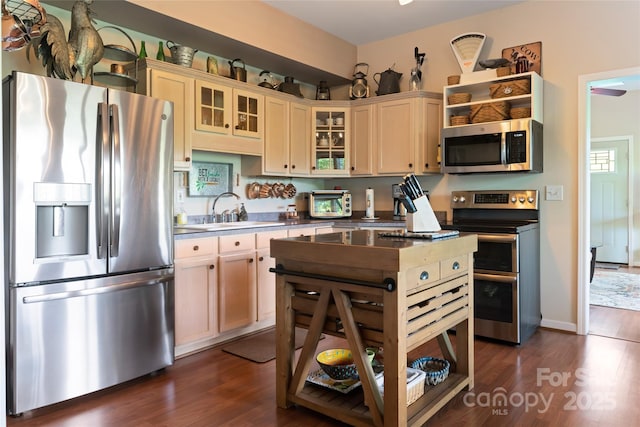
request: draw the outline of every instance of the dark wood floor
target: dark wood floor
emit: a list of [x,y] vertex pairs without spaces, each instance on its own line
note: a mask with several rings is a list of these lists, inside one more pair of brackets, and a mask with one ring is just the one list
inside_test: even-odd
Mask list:
[[[475,388],[470,392],[462,392],[429,422],[427,426],[618,426],[639,425],[640,421],[640,371],[637,367],[640,359],[640,343],[591,335],[583,336],[541,329],[523,346],[513,346],[477,339],[475,351]],[[228,426],[331,426],[342,424],[302,408],[280,409],[275,406],[275,360],[260,365],[226,353],[218,349],[212,349],[178,360],[173,366],[154,376],[140,379],[77,399],[26,413],[20,418],[8,418],[8,426]],[[409,356],[414,358],[420,355],[441,355],[435,345],[427,344]],[[341,345],[340,339],[329,337],[319,343],[322,349]]]
[[[623,309],[591,305],[590,309],[589,334],[640,342],[640,311],[628,310]],[[634,267],[621,266],[618,271],[631,274],[636,274],[640,278],[640,268]]]

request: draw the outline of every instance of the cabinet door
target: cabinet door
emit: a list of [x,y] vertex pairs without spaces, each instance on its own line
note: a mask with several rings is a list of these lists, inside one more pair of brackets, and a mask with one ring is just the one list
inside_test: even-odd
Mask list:
[[394,101],[382,102],[377,105],[377,141],[376,168],[378,174],[402,174],[415,171],[415,137],[414,98]]
[[191,136],[192,98],[194,84],[194,80],[190,78],[158,70],[149,70],[150,76],[150,84],[148,95],[173,102],[174,106],[174,170],[190,170],[192,154]]
[[421,157],[419,169],[420,173],[441,173],[440,140],[441,134],[442,112],[442,102],[438,100],[428,98],[423,100],[423,112],[422,116],[424,121],[422,130],[422,134],[420,138],[420,157]]
[[264,96],[255,94],[244,90],[233,89],[233,135],[258,139],[263,140],[264,100]]
[[309,176],[311,164],[310,157],[310,149],[309,142],[311,139],[311,108],[308,106],[292,102],[290,104],[290,128],[289,151],[289,174],[294,175]]
[[265,142],[263,160],[263,174],[287,174],[289,171],[289,102],[274,98],[266,97],[265,102]]
[[369,175],[373,174],[373,144],[374,140],[373,115],[373,105],[357,106],[352,109],[352,124],[351,129],[352,131],[350,167],[352,176]]
[[270,257],[270,249],[262,249],[257,251],[257,320],[260,321],[275,317],[275,302],[276,296],[275,279],[275,275],[269,271],[269,268],[275,267],[275,259]]
[[255,251],[219,256],[219,293],[218,297],[219,317],[219,327],[221,333],[237,328],[254,324],[256,317],[256,274]]
[[176,260],[175,265],[175,345],[178,346],[207,338],[211,338],[217,336],[216,301],[216,276],[215,261],[210,259],[198,259],[194,260]]
[[232,89],[227,87],[213,83],[195,80],[195,129],[200,131],[211,132],[226,135],[231,134],[232,112]]
[[336,176],[340,176],[347,175],[350,169],[348,155],[349,151],[349,136],[350,116],[348,108],[312,108],[313,113],[314,127],[311,173],[315,175]]

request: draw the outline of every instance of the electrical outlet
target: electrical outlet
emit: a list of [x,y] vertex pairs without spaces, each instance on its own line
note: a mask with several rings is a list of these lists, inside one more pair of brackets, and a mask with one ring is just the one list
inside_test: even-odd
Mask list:
[[545,196],[546,200],[553,201],[562,201],[563,199],[563,186],[561,185],[547,185],[546,188]]
[[179,203],[183,203],[185,198],[185,190],[183,189],[179,189],[177,192],[177,202]]

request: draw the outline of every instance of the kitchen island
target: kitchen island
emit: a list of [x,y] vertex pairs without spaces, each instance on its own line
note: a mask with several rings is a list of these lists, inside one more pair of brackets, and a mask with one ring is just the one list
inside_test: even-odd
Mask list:
[[[464,388],[473,389],[473,253],[477,248],[477,236],[473,234],[435,241],[412,239],[380,237],[380,230],[355,230],[336,233],[271,240],[271,254],[276,260],[276,329],[277,337],[276,360],[276,394],[278,407],[287,408],[294,404],[306,407],[352,425],[400,426],[421,425]],[[360,376],[361,389],[347,394],[309,384],[306,380],[314,361],[318,341],[322,333],[346,338]],[[407,353],[436,338],[444,356],[451,363],[451,372],[445,381],[435,386],[425,386],[425,394],[407,406]],[[378,347],[382,349],[384,369],[384,400],[377,385],[374,371],[366,356],[366,347]],[[295,358],[295,326],[309,329],[297,363]],[[455,351],[446,331],[456,326]]]

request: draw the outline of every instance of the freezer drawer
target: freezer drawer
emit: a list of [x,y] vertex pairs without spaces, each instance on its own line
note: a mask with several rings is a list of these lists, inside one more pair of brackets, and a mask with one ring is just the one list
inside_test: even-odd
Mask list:
[[16,414],[102,389],[158,370],[172,364],[174,359],[174,283],[173,268],[156,271],[47,285],[10,288],[8,372],[9,397],[7,406],[10,414]]

